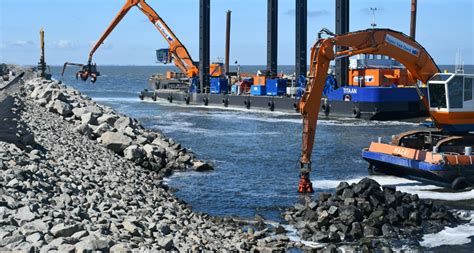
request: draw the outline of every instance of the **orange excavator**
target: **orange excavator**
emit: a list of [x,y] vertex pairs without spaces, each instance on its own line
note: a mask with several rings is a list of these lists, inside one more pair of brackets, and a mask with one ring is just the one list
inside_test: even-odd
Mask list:
[[[193,61],[188,51],[160,16],[156,13],[152,7],[147,4],[145,0],[126,0],[126,2],[120,11],[103,34],[95,44],[90,52],[87,64],[82,64],[66,62],[63,68],[62,75],[68,65],[78,66],[82,69],[76,73],[76,78],[81,78],[84,82],[90,77],[92,82],[94,83],[100,74],[97,70],[97,65],[92,63],[93,56],[96,51],[104,42],[108,36],[133,7],[137,7],[142,13],[146,15],[150,22],[154,25],[169,44],[169,48],[165,49],[161,49],[157,51],[157,55],[161,63],[169,63],[173,62],[188,78],[193,78],[197,76],[199,72],[196,62]],[[222,73],[221,64],[210,64],[210,72],[214,75],[217,73]]]
[[[468,132],[474,131],[474,106],[472,98],[472,77],[460,75],[458,80],[463,80],[467,83],[471,82],[471,86],[466,86],[464,99],[471,99],[466,101],[462,102],[462,90],[450,88],[449,77],[443,77],[432,58],[422,46],[412,39],[402,33],[388,29],[371,29],[338,35],[332,33],[324,28],[318,35],[318,40],[311,49],[309,81],[304,94],[299,103],[298,109],[303,118],[302,151],[300,162],[300,179],[298,192],[303,193],[314,192],[310,178],[311,166],[311,157],[314,143],[319,110],[325,81],[331,60],[362,54],[384,55],[393,58],[403,64],[408,70],[412,78],[428,85],[428,98],[417,85],[417,89],[421,100],[428,110],[435,126],[441,130],[434,133],[418,131],[402,134],[394,138],[399,142],[393,141],[391,147],[394,151],[411,145],[415,152],[435,147],[439,151],[440,145],[444,145],[446,151],[461,153],[460,149],[474,144],[474,136]],[[474,157],[467,150],[464,158],[455,157],[451,160],[465,161],[465,165],[473,168]],[[459,101],[455,107],[450,107],[446,101],[455,101]],[[335,47],[341,47],[346,49],[335,53]],[[446,81],[440,85],[438,79]],[[408,140],[404,143],[400,143],[401,139]],[[322,38],[323,34],[328,37]],[[461,100],[458,99],[461,93]],[[446,89],[441,85],[446,85]],[[447,154],[443,154],[445,159]]]

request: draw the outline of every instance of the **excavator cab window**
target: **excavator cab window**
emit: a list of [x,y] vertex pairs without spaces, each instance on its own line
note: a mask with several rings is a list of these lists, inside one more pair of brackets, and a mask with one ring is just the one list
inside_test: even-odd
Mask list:
[[471,101],[473,98],[473,78],[469,78],[467,77],[465,78],[464,79],[464,101]]
[[449,105],[450,109],[459,109],[463,108],[463,76],[454,76],[453,78],[448,81],[448,87]]
[[164,48],[166,49],[160,49],[156,50],[156,54],[157,62],[160,63],[167,64],[173,62],[171,61],[170,52],[168,48]]
[[433,108],[447,108],[446,97],[445,83],[429,83],[429,95],[430,107]]

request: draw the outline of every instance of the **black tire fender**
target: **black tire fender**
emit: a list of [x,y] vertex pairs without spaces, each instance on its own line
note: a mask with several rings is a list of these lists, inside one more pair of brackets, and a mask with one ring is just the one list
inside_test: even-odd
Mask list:
[[468,182],[467,182],[466,178],[462,177],[458,177],[454,179],[451,184],[451,188],[454,190],[461,190],[469,186]]
[[321,108],[325,115],[325,116],[329,116],[330,112],[330,105],[326,103],[324,103]]
[[357,119],[361,117],[361,113],[359,108],[358,107],[354,107],[353,112],[353,114],[354,118],[358,118]]
[[274,111],[275,107],[275,105],[274,101],[269,101],[268,104],[270,111]]

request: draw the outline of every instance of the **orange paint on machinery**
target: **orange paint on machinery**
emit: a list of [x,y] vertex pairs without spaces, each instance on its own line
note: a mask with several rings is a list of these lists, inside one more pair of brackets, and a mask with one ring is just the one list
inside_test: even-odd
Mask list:
[[474,112],[463,112],[449,111],[431,110],[430,113],[437,120],[439,124],[444,125],[457,125],[470,124],[474,124]]
[[432,164],[460,165],[474,165],[474,157],[472,154],[471,156],[458,154],[444,153],[437,153],[404,147],[388,144],[372,142],[369,148],[369,151],[391,155],[405,158],[411,160],[420,161]]

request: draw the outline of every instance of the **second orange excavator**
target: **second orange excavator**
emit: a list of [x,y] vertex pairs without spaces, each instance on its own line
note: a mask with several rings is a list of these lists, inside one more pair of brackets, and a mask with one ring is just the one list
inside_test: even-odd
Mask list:
[[[194,62],[188,51],[169,27],[164,21],[145,0],[126,0],[126,2],[109,26],[90,51],[87,64],[82,64],[66,62],[63,68],[62,75],[68,65],[78,66],[82,69],[76,73],[76,78],[81,78],[81,80],[85,81],[90,77],[92,82],[94,83],[99,75],[96,64],[92,64],[92,59],[96,51],[104,42],[107,37],[133,7],[137,7],[149,20],[156,28],[169,44],[169,48],[157,50],[157,56],[161,63],[169,63],[173,62],[182,72],[186,76],[189,78],[197,77],[199,72],[196,62]],[[222,64],[215,63],[210,65],[210,72],[212,76],[223,75]],[[166,76],[172,76],[168,72]]]
[[[455,109],[450,110],[446,103],[450,98],[445,91],[443,84],[438,84],[434,79],[430,85],[430,79],[445,78],[439,74],[439,69],[432,58],[424,48],[411,38],[402,33],[387,29],[370,29],[340,35],[336,35],[324,28],[319,34],[318,39],[311,50],[309,81],[304,94],[300,100],[298,108],[303,117],[302,150],[300,161],[301,177],[298,189],[300,193],[314,192],[309,176],[311,171],[311,156],[313,149],[319,110],[325,81],[331,60],[342,57],[348,57],[359,54],[372,54],[389,56],[398,61],[406,67],[414,79],[428,85],[428,94],[433,101],[429,101],[424,93],[417,87],[420,98],[429,112],[434,123],[437,128],[436,134],[439,138],[431,139],[443,144],[452,143],[451,148],[459,149],[459,145],[467,145],[472,147],[474,138],[469,132],[474,130],[474,107],[469,101],[463,109],[463,102]],[[462,160],[473,169],[474,156],[467,153],[462,157],[454,156],[451,160]],[[462,101],[462,80],[471,80],[460,76],[458,88],[451,88],[456,97],[451,99],[459,100],[459,93]],[[418,133],[400,134],[405,139],[418,135],[422,142],[426,139],[430,139],[430,133]],[[337,46],[347,49],[337,52],[333,49]],[[464,89],[472,95],[472,82],[471,86]],[[444,104],[433,100],[440,96]],[[330,36],[322,39],[322,35]],[[452,138],[455,133],[456,138]]]

